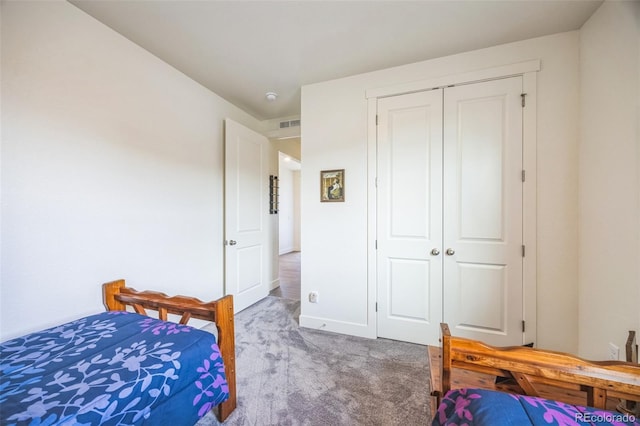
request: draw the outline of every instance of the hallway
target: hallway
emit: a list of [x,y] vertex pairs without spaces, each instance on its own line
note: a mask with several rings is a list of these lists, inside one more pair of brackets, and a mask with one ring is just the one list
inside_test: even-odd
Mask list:
[[291,252],[279,256],[279,272],[280,286],[272,290],[269,295],[294,300],[301,300],[301,270],[300,266],[301,252]]

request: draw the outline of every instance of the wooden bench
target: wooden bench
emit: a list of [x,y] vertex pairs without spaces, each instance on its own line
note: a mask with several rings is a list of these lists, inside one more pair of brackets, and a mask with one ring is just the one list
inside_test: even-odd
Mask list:
[[[569,354],[524,347],[514,347],[496,348],[478,341],[451,336],[448,326],[441,323],[443,349],[433,346],[428,347],[431,386],[433,399],[431,405],[434,414],[441,398],[451,388],[482,388],[541,397],[578,405],[585,405],[614,410],[620,398],[631,401],[640,401],[640,365],[617,361],[587,361]],[[495,377],[504,377],[512,380],[507,382],[495,384]]]

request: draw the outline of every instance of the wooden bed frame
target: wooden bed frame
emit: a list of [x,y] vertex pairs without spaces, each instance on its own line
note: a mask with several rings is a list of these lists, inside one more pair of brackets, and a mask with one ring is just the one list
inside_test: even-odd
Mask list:
[[[550,387],[559,388],[564,391],[557,394],[570,394],[572,391],[586,393],[586,405],[606,410],[608,397],[619,398],[629,401],[640,401],[640,365],[631,362],[611,361],[589,361],[569,354],[526,347],[493,347],[475,340],[451,336],[448,325],[443,323],[441,327],[442,336],[441,389],[434,389],[432,395],[437,397],[438,406],[442,397],[452,386],[451,373],[454,368],[513,379],[517,393],[548,398],[540,389]],[[555,399],[574,404],[559,397]],[[432,381],[432,386],[437,387]]]
[[125,311],[127,306],[132,306],[137,314],[147,315],[146,309],[157,311],[159,319],[167,321],[167,314],[181,315],[180,324],[187,324],[190,318],[195,318],[214,322],[218,332],[217,342],[220,349],[225,368],[226,377],[229,387],[229,396],[228,400],[215,407],[216,414],[220,422],[224,421],[236,407],[235,343],[233,297],[229,295],[215,301],[205,303],[196,298],[181,296],[170,297],[160,292],[146,291],[139,292],[131,288],[126,287],[124,279],[103,284],[103,300],[107,311]]

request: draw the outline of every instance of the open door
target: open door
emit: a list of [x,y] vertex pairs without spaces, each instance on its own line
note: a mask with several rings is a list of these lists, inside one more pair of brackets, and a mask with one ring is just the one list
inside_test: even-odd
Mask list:
[[238,312],[255,303],[268,295],[267,263],[268,213],[267,199],[268,179],[268,138],[226,118],[225,126],[225,293],[234,295],[235,312]]

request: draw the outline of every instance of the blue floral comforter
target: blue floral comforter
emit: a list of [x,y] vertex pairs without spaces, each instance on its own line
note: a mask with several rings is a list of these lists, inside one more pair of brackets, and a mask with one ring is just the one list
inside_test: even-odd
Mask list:
[[519,426],[528,425],[640,425],[639,420],[630,415],[600,410],[593,408],[572,405],[546,399],[480,389],[456,389],[448,392],[444,397],[433,420],[432,426],[441,425],[486,425],[490,426],[509,425]]
[[135,424],[164,425],[192,425],[212,407],[226,400],[229,394],[220,351],[212,334],[189,327],[126,312],[105,312],[5,342],[0,345],[0,425],[124,425]]

